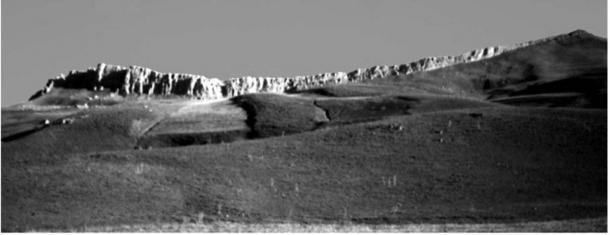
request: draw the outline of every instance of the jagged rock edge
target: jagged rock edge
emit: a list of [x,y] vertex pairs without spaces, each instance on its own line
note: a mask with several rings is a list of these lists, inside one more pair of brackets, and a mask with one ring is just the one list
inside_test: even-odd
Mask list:
[[247,76],[222,80],[215,78],[208,78],[202,75],[182,73],[162,73],[145,67],[134,65],[127,67],[102,63],[93,68],[82,71],[71,70],[67,75],[61,74],[55,78],[49,79],[45,87],[34,95],[30,100],[50,92],[54,87],[84,89],[97,91],[108,90],[124,95],[183,95],[206,100],[210,100],[233,97],[245,94],[263,92],[282,93],[303,90],[327,85],[338,84],[383,78],[389,75],[404,75],[417,72],[434,70],[458,64],[474,62],[491,58],[510,51],[554,40],[564,40],[571,37],[581,37],[594,36],[582,30],[577,30],[570,33],[521,43],[511,46],[502,46],[486,47],[455,56],[427,57],[407,64],[374,66],[366,69],[360,68],[348,73],[344,72],[324,73],[314,75],[287,77],[259,77]]

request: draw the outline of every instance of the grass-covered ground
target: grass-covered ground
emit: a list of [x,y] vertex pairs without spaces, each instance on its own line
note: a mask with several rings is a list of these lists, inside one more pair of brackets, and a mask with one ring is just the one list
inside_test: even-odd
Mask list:
[[224,100],[204,102],[195,100],[187,101],[182,103],[180,108],[170,114],[158,122],[139,137],[138,142],[138,146],[142,148],[149,148],[194,145],[211,144],[223,142],[230,142],[247,138],[250,130],[246,123],[248,117],[246,112],[241,108],[229,100]]
[[593,219],[584,219],[557,221],[506,223],[462,224],[449,223],[443,224],[410,224],[390,225],[386,224],[378,225],[355,224],[351,223],[323,224],[279,223],[251,224],[242,223],[226,222],[194,223],[177,223],[155,224],[133,225],[90,227],[74,228],[63,230],[57,230],[52,232],[166,232],[221,232],[242,233],[246,232],[273,233],[285,232],[298,233],[346,233],[363,232],[367,233],[376,232],[388,233],[405,232],[437,232],[529,232],[603,232],[607,231],[607,218],[595,218]]
[[203,212],[207,218],[250,223],[283,220],[312,223],[350,220],[354,223],[393,224],[426,223],[466,223],[558,220],[606,216],[606,110],[498,108],[478,108],[390,117],[379,121],[326,128],[299,134],[221,144],[147,150],[97,151],[34,158],[20,156],[3,145],[2,152],[2,229],[9,230],[48,229],[119,224],[181,221],[184,216],[195,218]]

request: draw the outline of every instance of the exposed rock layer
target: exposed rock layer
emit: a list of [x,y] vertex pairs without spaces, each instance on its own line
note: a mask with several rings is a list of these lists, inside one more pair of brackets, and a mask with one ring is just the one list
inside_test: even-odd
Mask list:
[[483,48],[456,56],[428,57],[406,64],[376,66],[364,69],[361,68],[348,73],[343,72],[327,73],[306,76],[284,77],[256,77],[248,76],[223,80],[216,78],[208,78],[202,75],[179,73],[163,73],[139,66],[126,67],[101,63],[94,68],[90,68],[84,71],[71,71],[66,75],[62,74],[56,78],[50,79],[45,87],[40,91],[33,98],[48,92],[55,87],[100,90],[108,90],[125,95],[184,95],[207,100],[238,96],[246,93],[268,92],[281,93],[302,90],[332,84],[337,84],[383,78],[390,75],[410,74],[414,72],[427,71],[463,63],[468,63],[490,58],[512,50],[553,40],[560,41],[570,38],[581,38],[594,36],[584,31],[578,30],[571,33],[518,44],[513,46],[500,46]]

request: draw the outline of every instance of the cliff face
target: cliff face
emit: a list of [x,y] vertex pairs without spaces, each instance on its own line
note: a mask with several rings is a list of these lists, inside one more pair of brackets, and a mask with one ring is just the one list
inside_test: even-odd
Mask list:
[[306,76],[284,77],[253,77],[249,76],[222,80],[215,78],[208,78],[202,75],[178,73],[163,73],[139,66],[126,67],[101,63],[84,71],[71,71],[66,75],[62,74],[48,81],[46,86],[34,96],[31,99],[48,92],[55,87],[96,90],[109,90],[124,95],[178,95],[194,97],[200,99],[210,100],[237,96],[250,93],[265,92],[281,93],[302,90],[326,85],[337,84],[383,78],[392,75],[399,75],[432,70],[458,64],[478,61],[496,56],[508,51],[550,41],[562,41],[594,36],[582,30],[578,30],[571,33],[523,43],[508,47],[503,46],[489,47],[476,50],[456,56],[428,57],[407,64],[375,66],[365,69],[361,68],[348,73],[343,72],[327,73]]
[[207,78],[201,75],[174,73],[163,73],[139,66],[134,66],[126,67],[101,63],[94,68],[90,68],[84,71],[70,71],[67,76],[62,74],[54,79],[50,79],[44,89],[44,93],[48,92],[54,87],[87,89],[92,90],[106,90],[115,91],[125,95],[133,94],[144,95],[181,95],[194,96],[206,99],[217,99],[223,97],[221,89],[224,83],[218,79],[214,78]]

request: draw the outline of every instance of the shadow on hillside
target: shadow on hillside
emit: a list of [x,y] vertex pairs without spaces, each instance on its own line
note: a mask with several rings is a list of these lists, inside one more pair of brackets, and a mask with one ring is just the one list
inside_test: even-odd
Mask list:
[[40,126],[42,127],[35,127],[35,128],[20,132],[7,136],[1,139],[2,142],[8,142],[20,139],[30,135],[44,129],[45,126]]

